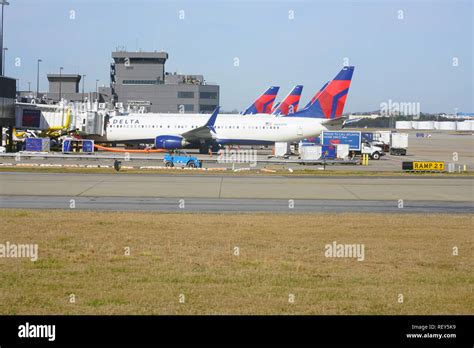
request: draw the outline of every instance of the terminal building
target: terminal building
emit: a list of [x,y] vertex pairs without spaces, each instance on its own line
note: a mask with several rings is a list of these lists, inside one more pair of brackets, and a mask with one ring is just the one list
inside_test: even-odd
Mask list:
[[140,108],[147,112],[174,113],[182,112],[189,113],[211,113],[219,104],[219,86],[214,84],[207,84],[202,75],[184,75],[173,73],[166,73],[165,64],[169,54],[165,52],[137,52],[117,51],[112,53],[113,62],[110,69],[111,86],[110,90],[112,101],[122,104],[125,109],[133,109]]
[[62,99],[72,102],[95,101],[111,105],[120,105],[122,110],[161,113],[211,113],[219,104],[219,86],[215,84],[207,84],[202,75],[187,75],[165,72],[165,64],[168,58],[168,52],[139,52],[117,51],[112,53],[113,62],[110,67],[110,86],[104,87],[97,86],[97,90],[93,92],[84,91],[83,75],[77,74],[47,74],[49,87],[47,92],[43,92],[23,91],[18,92],[19,102],[30,102],[34,97],[44,103],[55,103]]
[[73,74],[48,74],[47,77],[49,84],[49,97],[52,99],[58,100],[60,96],[68,100],[71,100],[71,97],[75,98],[79,91],[79,83],[81,79],[81,75]]
[[106,92],[111,89],[107,87],[101,87],[97,89],[99,93],[93,92],[85,92],[83,88],[81,92],[80,87],[82,76],[78,74],[47,74],[48,83],[49,83],[47,92],[40,92],[37,96],[35,91],[18,91],[19,102],[28,102],[36,97],[48,102],[57,102],[61,99],[64,99],[70,102],[81,102],[86,100],[95,101],[99,96],[99,102],[105,102],[110,100],[110,92]]
[[[57,101],[61,99],[65,99],[71,102],[80,102],[86,100],[96,100],[98,96],[96,92],[83,93],[80,89],[81,75],[77,74],[48,74],[47,77],[49,84],[49,90],[46,94],[46,98],[52,100]],[[99,102],[101,101],[99,97]]]

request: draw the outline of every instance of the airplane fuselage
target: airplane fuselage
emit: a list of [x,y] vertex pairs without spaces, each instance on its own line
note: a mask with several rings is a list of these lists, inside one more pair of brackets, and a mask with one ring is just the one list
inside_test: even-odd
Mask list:
[[[243,115],[227,114],[220,114],[214,124],[212,137],[220,144],[270,144],[276,142],[288,142],[316,136],[326,129],[322,124],[325,119],[289,117],[278,117],[266,114]],[[96,137],[96,141],[113,142],[130,142],[153,143],[157,136],[181,136],[185,133],[204,126],[210,115],[200,114],[153,114],[130,114],[110,117],[106,126],[104,137]]]

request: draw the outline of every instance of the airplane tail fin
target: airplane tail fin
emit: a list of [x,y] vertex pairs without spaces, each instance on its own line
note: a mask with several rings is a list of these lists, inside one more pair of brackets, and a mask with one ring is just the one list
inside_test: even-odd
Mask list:
[[327,81],[322,87],[313,97],[307,104],[303,109],[303,110],[307,108],[313,104],[314,102],[319,96],[329,83],[331,81]]
[[274,111],[280,106],[281,102],[277,102],[273,108],[272,115]]
[[347,66],[342,69],[335,78],[331,81],[316,94],[317,96],[313,102],[308,105],[305,109],[291,115],[294,117],[303,117],[318,118],[333,119],[341,117],[343,111],[353,74],[354,68],[353,66]]
[[253,114],[260,113],[267,113],[267,114],[271,113],[272,108],[277,94],[279,90],[279,86],[271,86],[261,95],[255,100],[253,104],[248,107],[243,113],[243,115]]
[[272,112],[273,115],[288,115],[297,112],[298,106],[303,88],[303,85],[296,85],[285,98]]

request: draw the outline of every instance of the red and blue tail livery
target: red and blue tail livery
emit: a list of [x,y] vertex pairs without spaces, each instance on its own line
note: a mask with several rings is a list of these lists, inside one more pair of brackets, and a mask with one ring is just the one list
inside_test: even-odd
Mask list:
[[274,101],[275,101],[279,88],[278,86],[272,86],[266,90],[262,95],[257,98],[257,100],[243,112],[243,115],[255,114],[260,113],[265,113],[270,114],[272,110]]
[[303,87],[302,85],[296,85],[285,98],[280,104],[278,104],[272,112],[273,115],[288,115],[297,112],[298,107]]
[[335,78],[331,81],[316,94],[313,101],[304,109],[289,116],[300,117],[335,119],[341,117],[343,112],[344,107],[354,71],[354,66],[347,66],[342,69]]
[[327,81],[323,86],[313,97],[308,103],[305,107],[305,109],[309,107],[310,105],[314,103],[314,102],[319,96],[325,88],[326,88],[330,81]]

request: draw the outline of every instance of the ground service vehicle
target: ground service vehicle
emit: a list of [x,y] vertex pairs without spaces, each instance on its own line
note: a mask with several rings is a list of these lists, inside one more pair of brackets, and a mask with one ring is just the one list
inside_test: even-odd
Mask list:
[[384,151],[381,147],[372,145],[371,143],[363,139],[362,135],[360,131],[322,131],[321,136],[321,145],[329,145],[348,144],[350,154],[357,155],[368,154],[372,159],[377,160],[384,155]]
[[407,152],[408,144],[408,134],[406,133],[393,133],[391,134],[390,143],[390,154],[393,155],[400,155],[405,156]]
[[381,147],[382,148],[384,152],[388,152],[390,148],[390,137],[391,131],[376,131],[374,132],[362,132],[362,136],[363,140],[364,140],[375,146]]
[[181,150],[172,151],[164,156],[164,163],[166,167],[174,167],[176,166],[181,167],[198,168],[202,168],[202,163],[197,157],[188,155],[185,151]]

